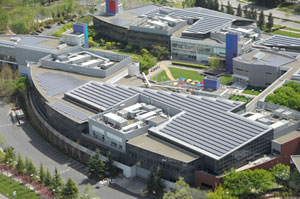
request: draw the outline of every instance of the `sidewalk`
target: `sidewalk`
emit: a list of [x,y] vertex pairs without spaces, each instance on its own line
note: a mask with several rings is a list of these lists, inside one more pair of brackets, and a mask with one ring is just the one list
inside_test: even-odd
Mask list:
[[8,199],[8,198],[1,194],[0,195],[0,199]]

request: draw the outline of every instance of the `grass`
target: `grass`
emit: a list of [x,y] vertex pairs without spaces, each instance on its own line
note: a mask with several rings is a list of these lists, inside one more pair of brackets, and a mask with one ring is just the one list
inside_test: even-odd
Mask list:
[[[37,195],[34,191],[29,190],[28,188],[23,185],[20,184],[14,180],[1,174],[0,175],[0,193],[6,196],[8,193],[9,197],[9,198],[20,199],[40,199],[41,197]],[[16,191],[16,197],[13,197],[12,195],[13,191]]]
[[251,98],[244,96],[234,95],[230,95],[229,99],[234,101],[247,102],[247,103],[251,101],[253,98]]
[[198,68],[202,68],[207,69],[210,67],[200,64],[186,63],[184,62],[172,62],[173,65],[178,65],[191,67]]
[[231,76],[222,76],[220,80],[221,85],[222,84],[226,84],[232,81],[233,81],[233,77]]
[[174,78],[174,79],[178,79],[182,77],[188,79],[196,80],[201,81],[203,80],[204,76],[200,75],[199,75],[197,71],[190,70],[177,68],[171,67],[169,67],[169,69],[171,73]]
[[265,88],[255,87],[248,86],[242,93],[246,94],[255,95],[259,95],[264,89]]
[[68,30],[69,29],[73,28],[73,23],[67,23],[69,24],[64,24],[60,29],[52,34],[52,36],[58,37],[62,37],[62,33]]
[[157,81],[158,82],[169,81],[170,80],[167,75],[165,71],[163,71],[161,72],[150,79]]
[[300,38],[300,31],[298,35],[298,33],[283,31],[285,30],[277,30],[271,33],[284,36],[294,37],[295,38]]

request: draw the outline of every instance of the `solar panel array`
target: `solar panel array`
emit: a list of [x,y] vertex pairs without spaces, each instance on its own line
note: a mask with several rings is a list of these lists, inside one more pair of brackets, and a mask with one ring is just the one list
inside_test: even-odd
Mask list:
[[[190,18],[199,19],[199,20],[189,27],[186,31],[188,31],[194,33],[207,33],[212,31],[217,28],[233,21],[234,19],[210,15],[198,12],[191,11],[187,10],[177,9],[173,9],[173,11],[168,15],[175,18],[179,18],[183,19]],[[146,14],[148,15],[146,16],[152,17],[158,14],[159,10],[155,10]]]
[[277,35],[275,35],[261,42],[262,45],[271,46],[300,46],[300,39],[289,37]]
[[257,123],[227,111],[229,111],[242,103],[218,99],[213,99],[205,97],[199,97],[168,92],[137,88],[130,88],[92,82],[90,82],[66,94],[67,95],[76,95],[76,100],[85,103],[97,104],[107,109],[122,101],[136,94],[140,93],[153,99],[187,112],[175,118],[165,126],[158,131],[163,136],[171,136],[175,142],[182,142],[198,148],[200,152],[205,152],[211,155],[211,157],[219,157],[240,146],[251,139],[265,132],[269,128]]
[[84,121],[88,119],[89,115],[86,114],[70,107],[64,104],[59,102],[55,102],[54,104],[50,104],[50,106],[59,111],[63,112],[76,118],[80,120]]
[[42,88],[46,91],[48,95],[53,96],[61,94],[73,89],[87,82],[85,81],[74,78],[73,77],[57,73],[46,72],[36,76]]
[[135,9],[131,12],[138,15],[143,15],[149,12],[151,12],[158,9],[159,7],[155,5],[147,5],[149,6],[144,6],[140,8]]
[[118,86],[113,86],[106,84],[102,84],[95,82],[90,82],[86,84],[69,92],[64,95],[68,97],[75,99],[78,101],[100,110],[105,110],[131,97],[138,93],[128,89],[122,88]]
[[125,26],[129,24],[130,24],[130,22],[126,20],[119,18],[115,18],[110,21],[115,25],[121,26]]

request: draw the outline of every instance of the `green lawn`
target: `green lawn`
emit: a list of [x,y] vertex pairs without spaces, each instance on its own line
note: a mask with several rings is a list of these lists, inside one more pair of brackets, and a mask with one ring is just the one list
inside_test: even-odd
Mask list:
[[165,71],[164,70],[150,79],[154,80],[158,82],[169,81],[170,80],[167,75]]
[[259,95],[264,89],[265,88],[255,87],[248,86],[242,93],[246,94],[255,95]]
[[176,79],[178,79],[182,77],[188,79],[196,80],[201,81],[203,80],[204,76],[200,75],[199,75],[197,71],[190,70],[177,68],[171,67],[169,67],[170,72],[171,72],[173,77]]
[[222,84],[226,84],[234,79],[233,78],[232,76],[226,77],[228,76],[223,76],[222,78],[221,76],[220,83]]
[[298,35],[298,33],[283,31],[285,30],[277,30],[273,32],[272,33],[272,34],[276,34],[279,35],[292,37],[296,38],[300,38],[300,32]]
[[[8,194],[9,194],[9,198],[20,199],[40,199],[41,197],[36,194],[23,185],[20,184],[14,180],[1,174],[0,175],[0,193],[6,196]],[[17,195],[18,196],[14,197],[12,195],[13,191],[16,191]]]
[[249,98],[244,96],[235,95],[231,95],[229,98],[230,100],[243,102],[247,102],[247,103],[251,101],[252,99],[253,98]]

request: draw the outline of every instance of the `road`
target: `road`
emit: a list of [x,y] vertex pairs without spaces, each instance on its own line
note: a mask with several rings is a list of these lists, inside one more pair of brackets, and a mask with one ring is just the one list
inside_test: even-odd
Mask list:
[[[286,26],[293,28],[300,29],[300,24],[298,23],[293,22],[285,20],[283,19],[286,19],[296,21],[300,21],[300,15],[289,14],[291,15],[287,16],[285,12],[280,11],[275,8],[267,8],[254,5],[250,5],[245,3],[242,3],[237,0],[230,0],[230,4],[235,8],[237,8],[240,3],[242,7],[246,7],[245,6],[249,8],[253,7],[259,11],[263,10],[265,15],[267,15],[271,12],[275,18],[274,20],[274,24],[276,24]],[[219,0],[220,4],[223,3],[225,7],[227,4],[228,0]],[[282,19],[277,19],[280,18]]]
[[[66,182],[67,178],[72,178],[78,186],[81,192],[83,191],[87,183],[91,183],[85,174],[85,166],[63,154],[54,147],[47,142],[28,124],[23,128],[15,126],[12,122],[9,115],[9,106],[2,106],[0,109],[0,133],[6,136],[7,144],[15,148],[16,153],[20,153],[24,158],[27,156],[39,167],[40,163],[43,163],[45,168],[48,168],[53,174],[56,167],[61,175],[62,179]],[[95,194],[102,199],[134,199],[139,198],[135,195],[130,193],[126,190],[116,185],[99,189],[96,189],[94,184],[93,189],[95,190]]]

